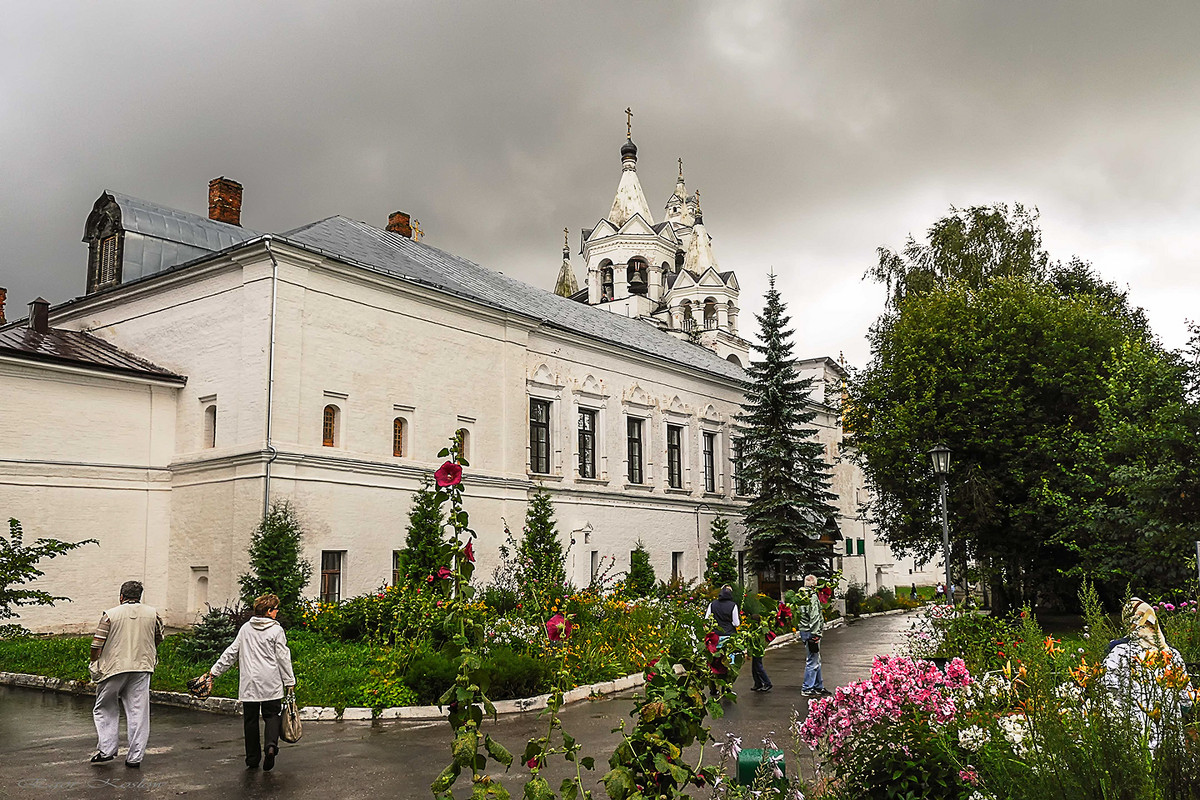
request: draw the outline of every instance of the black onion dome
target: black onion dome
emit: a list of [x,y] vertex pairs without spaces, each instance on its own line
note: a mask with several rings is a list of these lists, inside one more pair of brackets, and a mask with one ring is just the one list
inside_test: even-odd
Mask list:
[[637,155],[637,148],[630,138],[621,147],[621,153],[622,159],[628,157],[636,159]]

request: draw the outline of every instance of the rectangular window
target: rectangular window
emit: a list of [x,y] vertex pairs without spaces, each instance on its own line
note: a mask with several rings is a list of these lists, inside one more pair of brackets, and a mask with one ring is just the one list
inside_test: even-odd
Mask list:
[[399,586],[401,581],[400,568],[400,559],[402,551],[394,549],[392,559],[392,586]]
[[643,443],[642,438],[643,420],[630,417],[627,421],[627,453],[628,467],[627,476],[630,484],[643,484]]
[[672,552],[672,580],[676,581],[682,578],[683,552]]
[[861,556],[865,555],[865,539],[857,539],[857,554]]
[[579,413],[578,430],[579,476],[583,478],[596,478],[596,459],[595,444],[597,411],[582,408]]
[[550,401],[535,399],[530,399],[530,468],[533,473],[550,474]]
[[715,443],[716,437],[715,433],[709,432],[702,432],[703,446],[703,459],[705,492],[716,492],[715,471]]
[[321,587],[320,598],[321,602],[336,603],[340,601],[343,558],[345,551],[322,551],[321,562]]
[[682,427],[677,425],[667,425],[667,449],[668,483],[671,488],[682,488],[683,483],[682,474]]
[[854,543],[853,539],[847,538],[845,541],[845,547],[846,555],[853,555]]
[[749,493],[743,475],[744,439],[739,437],[731,439],[731,464],[733,476],[734,491],[736,495],[743,496]]

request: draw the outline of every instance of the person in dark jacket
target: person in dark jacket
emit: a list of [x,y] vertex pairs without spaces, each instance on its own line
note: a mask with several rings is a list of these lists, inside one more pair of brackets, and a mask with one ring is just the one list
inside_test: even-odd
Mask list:
[[731,586],[725,584],[720,591],[717,599],[711,602],[705,614],[705,618],[715,620],[717,626],[718,640],[718,647],[723,646],[726,640],[735,633],[737,628],[741,623],[738,606],[733,599],[733,591]]

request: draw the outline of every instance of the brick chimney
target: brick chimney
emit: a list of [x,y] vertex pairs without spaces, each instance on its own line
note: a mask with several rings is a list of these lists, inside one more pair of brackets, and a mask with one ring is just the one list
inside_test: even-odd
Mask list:
[[30,313],[28,319],[28,328],[40,333],[46,333],[49,331],[48,316],[49,302],[39,297],[29,304]]
[[0,325],[6,324],[5,311],[5,306],[7,294],[6,289],[0,286]]
[[413,234],[412,228],[410,222],[410,215],[404,212],[398,211],[389,215],[386,230],[411,239]]
[[209,188],[209,218],[213,220],[240,226],[240,218],[243,188],[240,183],[227,179],[223,176],[210,181]]

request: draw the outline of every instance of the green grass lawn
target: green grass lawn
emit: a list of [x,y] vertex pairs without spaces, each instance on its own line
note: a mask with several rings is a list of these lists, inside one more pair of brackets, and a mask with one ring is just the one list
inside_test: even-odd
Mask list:
[[[319,636],[303,631],[292,631],[288,636],[297,683],[297,699],[300,705],[345,707],[372,704],[363,694],[363,687],[369,684],[378,651],[365,643],[331,643]],[[91,636],[85,637],[36,637],[0,640],[0,671],[34,674],[63,679],[85,681],[89,679],[87,667]],[[151,682],[151,689],[186,693],[186,681],[206,671],[212,663],[194,663],[178,653],[179,635],[168,636],[159,649],[159,662]],[[237,697],[238,671],[234,668],[216,680],[212,695],[223,697]]]

